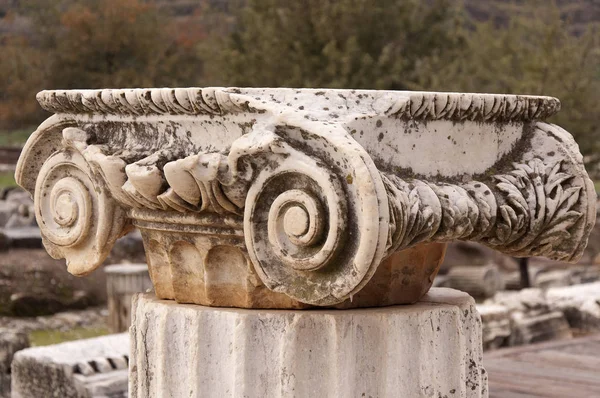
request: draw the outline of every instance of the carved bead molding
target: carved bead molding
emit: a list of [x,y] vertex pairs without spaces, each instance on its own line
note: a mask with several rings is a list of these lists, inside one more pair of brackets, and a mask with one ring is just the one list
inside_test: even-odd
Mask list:
[[[595,189],[588,177],[575,141],[564,129],[542,121],[560,110],[555,98],[503,95],[341,90],[215,88],[45,91],[37,95],[41,106],[55,114],[31,136],[18,163],[17,182],[34,194],[38,219],[48,251],[54,256],[67,258],[70,272],[84,275],[103,261],[115,239],[125,233],[130,222],[142,229],[149,258],[158,257],[167,268],[155,267],[154,283],[183,271],[173,265],[188,261],[182,278],[195,273],[193,267],[208,267],[213,247],[224,245],[240,250],[246,285],[264,286],[301,302],[316,305],[335,305],[358,293],[374,275],[380,263],[394,253],[426,242],[475,241],[514,256],[541,256],[573,262],[580,258],[595,220]],[[160,297],[177,298],[175,281]],[[182,301],[206,303],[205,299],[187,298]],[[193,254],[182,247],[195,246]],[[207,283],[205,272],[198,283]]]

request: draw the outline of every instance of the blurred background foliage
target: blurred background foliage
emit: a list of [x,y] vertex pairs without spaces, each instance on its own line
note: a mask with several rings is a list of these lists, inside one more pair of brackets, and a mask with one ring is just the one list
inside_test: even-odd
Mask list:
[[488,92],[549,95],[559,97],[564,110],[552,120],[574,134],[590,166],[600,164],[600,30],[600,3],[595,0],[179,0],[0,0],[0,132],[20,131],[38,123],[46,116],[33,99],[40,89],[172,86],[280,86]]

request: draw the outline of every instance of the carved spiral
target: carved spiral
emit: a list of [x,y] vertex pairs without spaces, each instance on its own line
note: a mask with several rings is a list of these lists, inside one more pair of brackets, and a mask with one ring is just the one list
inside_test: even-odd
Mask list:
[[[52,187],[47,200],[41,202],[44,208],[40,213],[46,238],[56,245],[63,246],[73,246],[80,242],[88,235],[91,224],[91,219],[89,216],[92,210],[92,201],[88,189],[81,180],[73,177],[66,177],[55,182],[55,185],[47,184]],[[49,183],[48,178],[45,183]]]
[[[268,234],[269,240],[280,259],[294,268],[301,270],[312,270],[320,268],[325,264],[329,250],[314,250],[316,243],[323,239],[323,210],[319,200],[308,192],[296,189],[282,192],[275,200],[271,206],[268,218]],[[329,245],[336,236],[332,236]]]
[[244,228],[247,248],[257,273],[265,285],[272,290],[285,294],[301,302],[317,305],[332,305],[345,300],[366,283],[378,264],[373,235],[380,233],[371,226],[379,225],[378,218],[372,215],[379,214],[376,195],[369,195],[375,205],[362,198],[368,195],[360,191],[361,187],[343,172],[333,170],[317,159],[297,151],[292,151],[290,156],[266,163],[252,183],[245,201]]
[[69,272],[75,275],[84,275],[92,271],[101,264],[110,249],[110,245],[118,236],[124,226],[124,218],[118,207],[114,205],[112,199],[100,188],[89,166],[81,154],[73,149],[66,149],[49,157],[41,168],[36,183],[34,198],[36,207],[36,217],[47,250],[55,258],[66,258]]
[[[327,265],[339,243],[340,237],[344,230],[344,219],[339,215],[343,210],[343,200],[338,197],[324,195],[322,190],[311,188],[316,185],[309,177],[292,173],[282,173],[269,183],[281,185],[283,179],[300,179],[295,184],[306,184],[308,188],[304,190],[293,188],[279,193],[271,205],[267,221],[267,230],[268,240],[274,253],[279,260],[296,270],[303,271],[312,271],[320,269]],[[269,195],[277,193],[271,186],[270,192],[263,192]],[[333,184],[328,189],[334,190]],[[329,225],[324,225],[329,220]]]
[[[337,178],[324,170],[304,170],[301,165],[288,163],[274,171],[266,170],[260,174],[250,190],[247,201],[245,226],[248,238],[253,242],[250,247],[252,256],[256,259],[257,271],[267,286],[273,290],[280,291],[300,300],[306,302],[307,298],[316,294],[320,296],[326,295],[327,286],[334,282],[334,276],[331,271],[332,262],[343,243],[346,232],[347,206],[343,190]],[[307,279],[307,285],[316,290],[310,293],[303,291],[306,287],[304,283],[289,283],[298,278]]]

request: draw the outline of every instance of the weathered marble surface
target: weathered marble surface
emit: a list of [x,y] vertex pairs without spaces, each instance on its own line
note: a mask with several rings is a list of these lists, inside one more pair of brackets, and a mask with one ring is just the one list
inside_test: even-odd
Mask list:
[[12,397],[21,398],[60,397],[65,398],[127,398],[128,379],[129,339],[129,334],[116,334],[106,336],[69,342],[48,346],[28,348],[17,352],[12,363]]
[[495,295],[493,299],[486,300],[485,304],[490,304],[503,307],[508,311],[510,318],[511,332],[507,345],[517,345],[528,344],[550,340],[566,338],[571,338],[573,335],[566,318],[564,314],[551,306],[545,295],[544,291],[538,288],[527,288],[517,292],[507,291],[500,292]]
[[449,289],[434,288],[416,305],[369,309],[296,311],[292,310],[226,309],[181,304],[157,299],[150,295],[137,295],[133,305],[132,348],[130,384],[129,390],[131,398],[174,397],[336,397],[487,397],[487,375],[482,365],[481,323],[473,301],[467,294]]
[[[152,278],[160,297],[208,305],[293,308],[306,304],[323,306],[346,305],[375,277],[383,261],[406,249],[433,242],[474,241],[515,256],[539,255],[572,262],[580,257],[595,219],[595,190],[586,173],[577,145],[567,131],[543,121],[560,109],[555,98],[504,95],[344,90],[219,88],[44,91],[37,96],[42,107],[55,113],[30,137],[15,172],[19,184],[35,195],[36,217],[50,255],[67,259],[69,272],[85,276],[102,262],[117,238],[136,226],[142,231]],[[422,261],[422,279],[411,291],[425,292],[437,270],[436,259]],[[399,293],[397,284],[388,283],[380,304],[416,301],[412,295]],[[409,261],[394,270],[399,279],[419,270]]]
[[151,291],[152,285],[146,264],[132,264],[122,263],[105,266],[104,271],[107,277],[107,303],[109,314],[108,321],[108,325],[112,333],[118,333],[127,332],[131,324],[131,305],[133,294]]
[[594,283],[584,284],[565,287],[558,287],[549,289],[546,294],[549,305],[552,309],[563,312],[571,327],[588,332],[598,332],[600,329],[600,281]]

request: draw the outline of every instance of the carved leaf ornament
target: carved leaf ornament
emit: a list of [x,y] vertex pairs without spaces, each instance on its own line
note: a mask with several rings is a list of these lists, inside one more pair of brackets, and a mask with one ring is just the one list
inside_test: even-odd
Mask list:
[[[18,163],[17,182],[34,194],[37,218],[47,250],[55,258],[67,258],[69,271],[79,276],[90,272],[104,260],[115,240],[129,230],[134,210],[143,210],[148,217],[163,220],[212,213],[224,220],[242,220],[246,251],[260,280],[270,289],[308,304],[331,305],[343,301],[362,289],[385,257],[423,242],[475,241],[514,256],[536,255],[575,262],[581,254],[595,218],[595,196],[573,137],[558,127],[537,121],[558,111],[559,101],[545,97],[502,96],[470,94],[379,92],[346,90],[234,89],[204,89],[109,90],[42,92],[38,98],[43,107],[56,113],[32,135]],[[390,128],[403,128],[404,134],[429,129],[465,129],[471,134],[506,123],[512,130],[514,161],[493,163],[485,172],[443,177],[403,172],[382,164],[377,146],[371,148],[369,138],[360,138],[373,119],[380,127],[384,119]],[[150,140],[137,142],[119,129],[145,133],[153,128],[167,146],[159,148]],[[194,134],[208,134],[220,148],[195,150]],[[165,129],[170,119],[193,127],[187,132]],[[239,125],[245,129],[228,141],[217,134],[231,134]],[[364,126],[361,135],[352,126]],[[405,161],[391,156],[387,162]],[[313,102],[300,100],[309,95]]]

